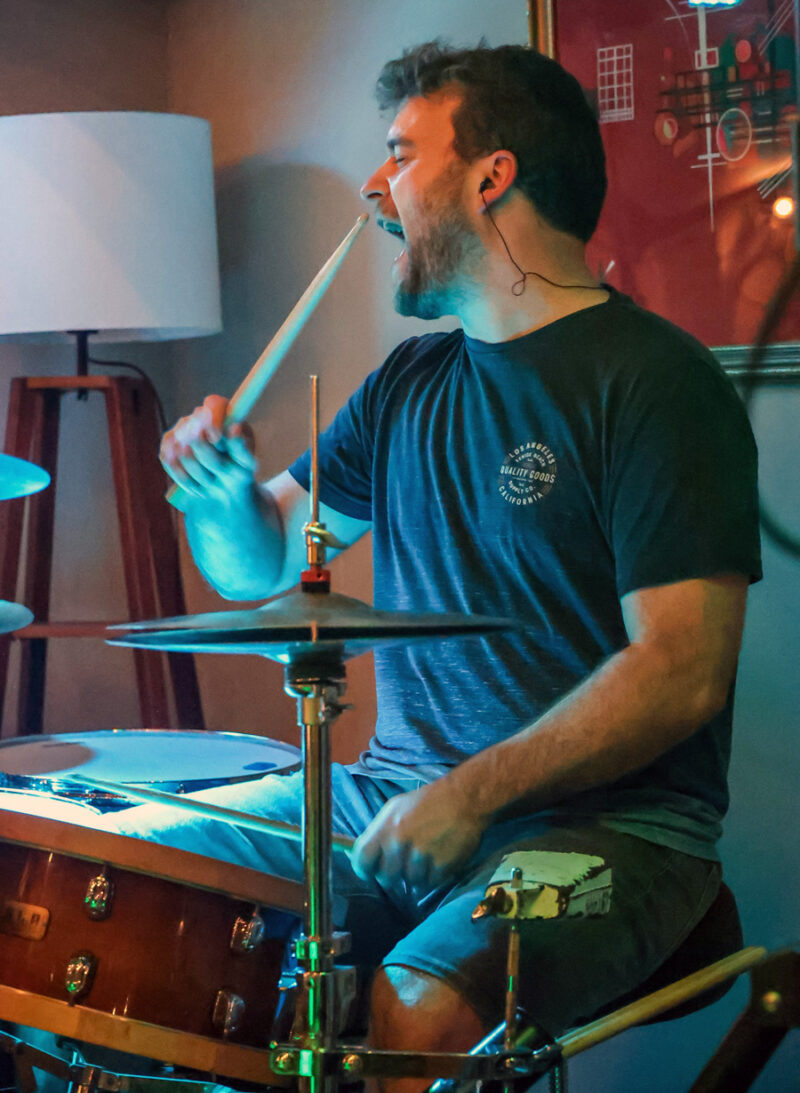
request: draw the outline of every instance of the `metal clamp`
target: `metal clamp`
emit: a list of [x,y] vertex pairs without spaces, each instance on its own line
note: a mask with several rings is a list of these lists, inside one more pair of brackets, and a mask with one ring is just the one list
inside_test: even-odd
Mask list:
[[312,959],[317,959],[323,954],[332,957],[340,956],[350,951],[351,943],[351,936],[348,932],[340,931],[335,931],[327,941],[331,942],[323,947],[323,939],[317,938],[310,938],[303,935],[297,938],[293,944],[294,955],[298,962],[305,963]]

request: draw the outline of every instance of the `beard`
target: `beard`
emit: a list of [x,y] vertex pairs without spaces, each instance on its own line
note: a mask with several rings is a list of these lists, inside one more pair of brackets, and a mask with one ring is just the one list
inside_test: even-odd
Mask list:
[[458,303],[464,296],[469,275],[484,251],[461,204],[465,167],[457,164],[447,169],[420,201],[419,212],[424,219],[413,243],[406,241],[405,270],[398,278],[394,288],[394,307],[399,314],[422,319],[433,319],[456,312]]

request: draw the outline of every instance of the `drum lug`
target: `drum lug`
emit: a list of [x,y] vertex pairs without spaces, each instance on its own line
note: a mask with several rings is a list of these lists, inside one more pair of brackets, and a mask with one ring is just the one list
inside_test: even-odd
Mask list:
[[262,917],[255,908],[249,919],[239,916],[234,924],[230,941],[230,949],[235,953],[245,954],[256,950],[262,942],[265,931],[265,925]]
[[89,918],[96,921],[101,921],[106,919],[110,916],[114,892],[114,886],[112,881],[108,876],[104,867],[103,870],[89,881],[84,900],[85,909]]
[[85,996],[91,988],[96,968],[97,961],[94,955],[88,952],[76,953],[70,958],[65,972],[64,985],[68,995],[68,1000],[71,1005],[79,998]]
[[240,996],[226,989],[220,989],[217,993],[214,1004],[212,1015],[212,1023],[217,1032],[226,1037],[238,1030],[245,1012],[246,1004]]

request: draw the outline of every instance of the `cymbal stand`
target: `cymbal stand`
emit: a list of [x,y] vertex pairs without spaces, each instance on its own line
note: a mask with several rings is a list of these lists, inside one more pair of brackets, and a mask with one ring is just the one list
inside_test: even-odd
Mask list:
[[[305,1049],[301,1083],[308,1093],[329,1093],[337,1082],[326,1074],[326,1052],[333,1051],[336,1032],[336,992],[334,959],[350,945],[346,934],[333,934],[331,862],[332,851],[330,725],[343,709],[339,701],[346,687],[343,659],[329,656],[290,662],[286,668],[285,691],[297,699],[298,721],[303,733],[304,804],[302,826],[304,858],[305,934],[295,943],[297,961],[304,969],[298,1005],[297,1021]],[[318,596],[330,592],[330,572],[325,567],[327,545],[343,546],[319,521],[319,483],[318,460],[319,414],[318,376],[311,376],[311,448],[310,519],[303,529],[306,541],[307,568],[301,575],[302,590]]]
[[299,723],[303,730],[304,808],[302,825],[304,857],[305,933],[296,943],[295,950],[299,964],[303,967],[302,990],[298,999],[297,1028],[302,1029],[304,1088],[310,1093],[327,1093],[335,1086],[325,1072],[325,1053],[332,1051],[337,1031],[334,958],[346,949],[347,935],[334,935],[332,919],[330,725],[341,710],[339,699],[344,689],[343,680],[327,674],[325,668],[289,664],[286,670],[285,690],[297,699]]

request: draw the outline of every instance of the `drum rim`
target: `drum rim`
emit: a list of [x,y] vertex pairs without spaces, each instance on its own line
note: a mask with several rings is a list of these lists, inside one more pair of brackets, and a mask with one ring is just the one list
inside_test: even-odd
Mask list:
[[[262,1049],[215,1039],[101,1011],[0,984],[0,1019],[89,1043],[96,1046],[114,1049],[211,1074],[276,1086],[288,1086],[294,1080],[275,1073],[269,1066],[269,1046]],[[265,1030],[265,1039],[269,1039],[269,1030]]]
[[8,842],[33,849],[116,867],[123,870],[185,885],[303,916],[303,885],[299,882],[181,849],[113,832],[101,831],[66,821],[6,810],[0,804],[0,843]]
[[200,738],[207,739],[223,739],[237,741],[256,741],[272,746],[293,756],[301,756],[301,751],[296,745],[270,737],[254,733],[235,732],[226,730],[196,729],[143,728],[118,728],[70,731],[45,734],[31,734],[0,739],[0,749],[14,746],[58,739],[81,738],[122,738],[130,734],[147,734],[172,739],[183,738],[188,740]]

